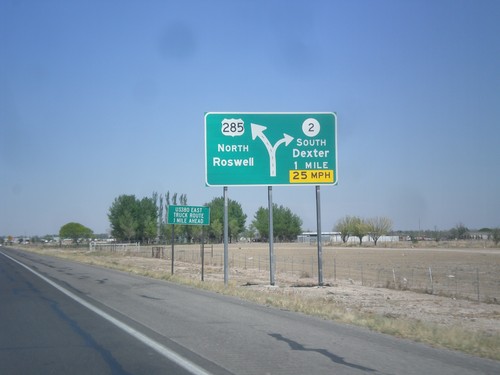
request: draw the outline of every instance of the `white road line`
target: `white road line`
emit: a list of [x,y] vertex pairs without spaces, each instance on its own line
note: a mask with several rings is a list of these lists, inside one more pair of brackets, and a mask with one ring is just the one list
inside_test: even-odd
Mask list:
[[171,350],[154,340],[136,330],[105,312],[66,289],[57,284],[26,265],[6,254],[0,251],[1,254],[25,268],[46,282],[72,299],[100,316],[125,332],[129,334],[149,347],[194,375],[212,375],[212,374]]

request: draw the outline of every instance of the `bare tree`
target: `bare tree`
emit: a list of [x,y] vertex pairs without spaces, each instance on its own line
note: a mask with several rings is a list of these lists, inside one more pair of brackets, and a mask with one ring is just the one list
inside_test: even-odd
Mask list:
[[455,227],[450,230],[450,235],[451,233],[452,238],[459,239],[466,239],[469,230],[464,224],[460,222]]
[[493,241],[495,244],[496,247],[500,241],[500,228],[493,228],[491,232],[491,236]]
[[392,230],[392,222],[389,218],[383,217],[374,217],[366,220],[366,224],[368,231],[368,233],[373,240],[376,247],[378,239],[382,236],[385,235]]
[[346,243],[349,237],[355,237],[359,238],[361,245],[362,243],[363,237],[369,233],[367,224],[365,220],[359,217],[355,216],[346,216],[340,219],[337,223],[335,229],[341,233],[342,242]]
[[348,239],[351,235],[353,231],[352,228],[356,218],[351,216],[346,216],[340,219],[339,219],[334,229],[339,232],[340,232],[341,238],[344,243],[346,243]]
[[350,236],[358,237],[360,241],[360,245],[362,245],[362,241],[364,236],[366,236],[369,232],[368,226],[366,222],[367,221],[363,219],[358,217],[354,217],[353,219]]

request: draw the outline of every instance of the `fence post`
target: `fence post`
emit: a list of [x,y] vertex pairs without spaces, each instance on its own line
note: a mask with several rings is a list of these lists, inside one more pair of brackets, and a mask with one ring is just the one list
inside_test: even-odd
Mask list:
[[312,255],[311,257],[311,278],[315,277],[314,276],[314,259]]
[[433,294],[434,293],[433,284],[432,270],[430,266],[429,269],[429,274],[431,286],[431,294]]
[[336,260],[335,256],[333,260],[334,270],[334,280],[335,282],[337,278],[336,271]]
[[476,276],[477,292],[477,301],[480,302],[480,285],[479,274],[479,270],[480,269],[476,268]]

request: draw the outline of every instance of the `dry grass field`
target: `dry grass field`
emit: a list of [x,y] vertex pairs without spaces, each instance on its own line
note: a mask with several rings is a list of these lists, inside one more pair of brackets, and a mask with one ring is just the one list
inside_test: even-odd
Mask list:
[[201,280],[200,245],[175,245],[174,276],[171,275],[171,245],[163,247],[163,258],[153,258],[151,247],[142,246],[117,249],[112,252],[53,248],[34,250],[48,254],[152,277],[161,278],[227,294],[282,308],[367,327],[377,331],[500,360],[500,265],[500,249],[484,248],[403,248],[341,247],[323,246],[323,286],[318,286],[317,269],[317,249],[316,245],[292,244],[275,244],[276,273],[274,286],[269,285],[269,248],[267,244],[229,244],[229,285],[224,287],[223,262],[223,245],[205,245],[204,283]]
[[[480,248],[403,248],[343,247],[322,246],[323,282],[330,285],[346,279],[352,284],[372,287],[414,291],[482,302],[500,303],[500,249]],[[312,284],[318,281],[318,262],[317,245],[294,244],[275,244],[274,249],[276,280],[283,285],[293,283]],[[263,282],[260,270],[269,274],[269,248],[267,244],[239,244],[229,244],[229,265],[232,272],[243,272],[243,270],[253,270],[254,272],[245,272],[250,278],[259,274],[259,282]],[[200,263],[199,247],[176,246],[175,258],[185,262]],[[208,245],[205,249],[205,264],[223,266],[223,245]],[[165,247],[165,257],[170,258],[170,247]]]

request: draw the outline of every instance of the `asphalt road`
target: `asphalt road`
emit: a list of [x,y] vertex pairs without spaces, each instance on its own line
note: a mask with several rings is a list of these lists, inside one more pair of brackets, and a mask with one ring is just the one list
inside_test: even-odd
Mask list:
[[362,329],[250,303],[233,298],[170,283],[11,249],[0,248],[0,374],[221,374],[284,374],[288,375],[321,374],[500,374],[500,362],[482,359],[451,351],[438,349]]

